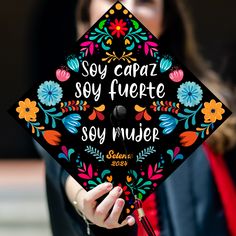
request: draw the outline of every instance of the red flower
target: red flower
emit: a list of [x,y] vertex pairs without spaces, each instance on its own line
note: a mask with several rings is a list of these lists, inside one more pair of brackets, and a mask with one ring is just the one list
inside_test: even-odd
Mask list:
[[111,22],[110,25],[109,29],[112,30],[112,35],[118,34],[117,35],[118,39],[122,34],[124,36],[125,35],[125,31],[126,31],[129,29],[125,27],[126,25],[126,21],[125,23],[122,19],[118,21],[119,20],[115,19],[115,23]]
[[129,200],[129,196],[131,193],[126,185],[122,186],[121,182],[120,184],[119,182],[118,186],[121,187],[125,196],[125,200],[129,201],[127,200]]

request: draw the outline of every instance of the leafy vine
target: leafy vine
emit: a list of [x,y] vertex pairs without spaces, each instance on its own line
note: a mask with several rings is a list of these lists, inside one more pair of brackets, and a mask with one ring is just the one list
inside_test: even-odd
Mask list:
[[198,108],[195,110],[191,110],[187,108],[184,109],[184,112],[187,114],[179,113],[178,112],[178,117],[182,119],[179,119],[179,121],[185,121],[184,127],[185,129],[189,129],[189,123],[191,122],[192,125],[196,125],[196,116],[199,111],[202,107],[202,104],[200,104]]
[[126,52],[123,52],[122,56],[120,57],[119,57],[115,54],[117,53],[113,51],[111,55],[109,52],[106,52],[106,55],[109,57],[103,58],[102,57],[102,61],[108,61],[106,62],[111,63],[113,61],[117,61],[115,60],[121,61],[119,60],[127,61],[129,63],[136,61],[137,61],[137,59],[130,56],[134,55],[133,54],[133,52],[130,52],[126,54]]
[[38,103],[38,105],[43,112],[44,112],[45,118],[45,124],[49,124],[50,120],[48,119],[51,118],[52,124],[52,128],[56,128],[56,120],[61,120],[61,118],[60,117],[64,114],[61,112],[57,112],[55,107],[48,109],[44,109],[40,103]]
[[144,159],[150,155],[156,152],[156,151],[154,146],[149,146],[151,147],[145,148],[140,152],[136,155],[136,161],[139,162],[143,162]]
[[98,162],[105,162],[104,160],[104,156],[97,148],[90,146],[86,146],[85,152],[89,153],[90,154],[98,160]]

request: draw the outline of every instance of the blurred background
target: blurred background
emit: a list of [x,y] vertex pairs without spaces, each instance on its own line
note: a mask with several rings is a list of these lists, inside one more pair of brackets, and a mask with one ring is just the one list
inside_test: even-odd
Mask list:
[[[0,120],[1,128],[0,141],[0,235],[7,236],[16,235],[21,236],[36,235],[42,235],[46,236],[50,234],[44,184],[44,166],[35,149],[30,136],[10,117],[6,111],[15,101],[31,87],[34,81],[33,70],[34,63],[32,55],[35,51],[32,45],[35,39],[35,34],[40,27],[37,22],[40,12],[41,7],[46,0],[12,0],[1,2],[0,14],[1,34],[0,40],[1,54],[1,76],[0,109],[1,113]],[[235,16],[236,2],[232,0],[226,1],[214,0],[200,0],[196,1],[192,0],[187,0],[195,25],[195,31],[200,47],[202,53],[208,61],[210,61],[214,70],[220,74],[224,80],[236,80],[235,76],[236,70],[235,64],[236,44],[236,25]],[[58,9],[54,4],[54,11],[63,11]]]

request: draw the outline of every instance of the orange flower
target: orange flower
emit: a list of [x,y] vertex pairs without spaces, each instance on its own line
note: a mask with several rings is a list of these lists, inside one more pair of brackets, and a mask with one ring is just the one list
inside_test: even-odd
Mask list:
[[119,39],[122,34],[124,36],[125,35],[125,31],[129,30],[128,29],[127,27],[126,29],[126,21],[125,23],[122,19],[118,21],[119,20],[115,19],[115,23],[111,22],[110,25],[109,29],[112,30],[112,35],[118,34],[117,35],[117,36]]
[[213,99],[209,102],[211,103],[207,102],[204,103],[204,107],[201,111],[204,115],[205,122],[208,123],[213,123],[217,121],[215,120],[222,120],[222,114],[226,113],[224,112],[226,111],[222,108],[222,104],[221,102],[217,102]]
[[179,135],[180,139],[180,142],[182,146],[187,147],[192,146],[190,145],[194,144],[198,137],[198,133],[193,131],[186,131],[184,132]]
[[37,117],[36,114],[39,110],[38,106],[37,108],[36,106],[36,102],[34,101],[31,102],[29,98],[26,98],[25,101],[21,101],[17,104],[19,104],[19,107],[16,108],[16,110],[19,114],[19,118],[21,119],[25,119],[28,122],[35,122]]
[[59,131],[51,130],[45,130],[47,131],[43,132],[43,136],[46,141],[51,145],[54,146],[58,146],[61,141],[61,133],[57,132]]

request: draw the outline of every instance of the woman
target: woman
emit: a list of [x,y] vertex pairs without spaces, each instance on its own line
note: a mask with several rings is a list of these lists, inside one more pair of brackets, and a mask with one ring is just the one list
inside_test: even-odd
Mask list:
[[[179,169],[161,185],[157,193],[152,199],[158,199],[158,217],[153,217],[154,223],[160,227],[161,235],[181,236],[202,235],[229,235],[221,200],[207,158],[214,155],[210,147],[200,148]],[[96,235],[138,235],[134,217],[130,215],[122,224],[117,223],[125,201],[119,197],[123,191],[118,187],[112,186],[106,182],[87,192],[50,157],[46,158],[47,188],[50,213],[53,232],[55,236],[66,235]],[[155,35],[159,38],[162,45],[169,48],[172,52],[176,56],[207,85],[215,88],[217,94],[222,100],[226,100],[225,94],[229,92],[220,85],[216,76],[208,67],[197,51],[196,43],[194,39],[191,25],[181,0],[151,0],[147,1],[127,0],[122,3]],[[82,35],[91,25],[97,21],[114,2],[106,0],[84,0],[79,2],[77,6],[78,20],[78,35]],[[229,147],[233,145],[234,126],[230,121],[209,140],[209,144],[214,148],[214,152],[222,154]],[[98,206],[96,200],[105,194],[109,194]],[[41,153],[45,157],[47,153]],[[199,175],[199,167],[201,167],[201,171]]]

